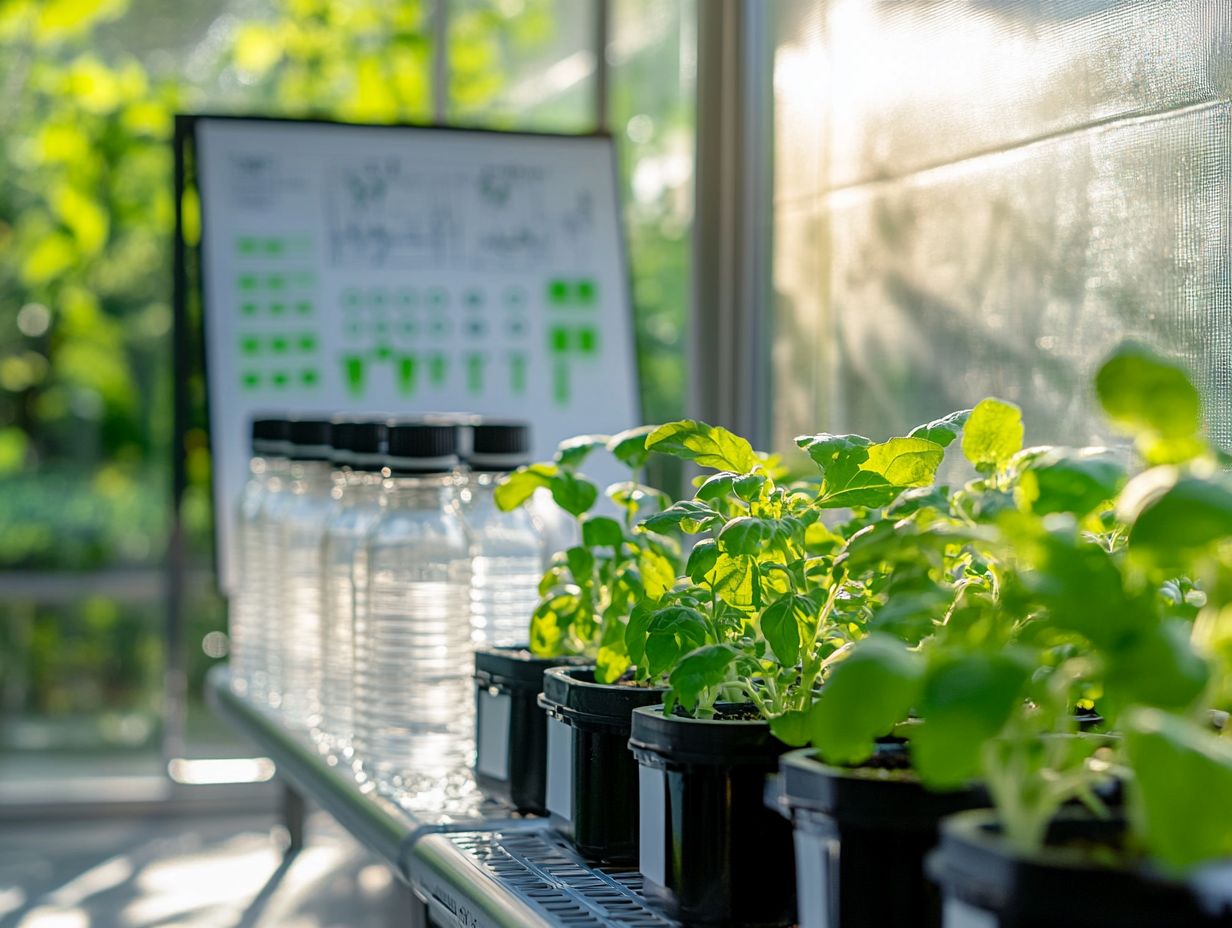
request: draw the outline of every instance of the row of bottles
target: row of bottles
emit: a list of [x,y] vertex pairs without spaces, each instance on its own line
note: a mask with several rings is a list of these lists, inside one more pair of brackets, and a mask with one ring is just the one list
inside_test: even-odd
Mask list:
[[470,677],[475,645],[515,645],[525,641],[547,555],[569,543],[552,535],[560,529],[549,501],[538,511],[499,512],[492,497],[499,478],[529,460],[529,428],[524,424],[457,417],[402,420],[356,417],[325,419],[265,417],[253,421],[251,475],[239,504],[239,582],[231,604],[231,669],[236,691],[277,713],[285,725],[310,732],[323,750],[395,798],[415,789],[415,776],[433,777],[467,764],[473,727]]

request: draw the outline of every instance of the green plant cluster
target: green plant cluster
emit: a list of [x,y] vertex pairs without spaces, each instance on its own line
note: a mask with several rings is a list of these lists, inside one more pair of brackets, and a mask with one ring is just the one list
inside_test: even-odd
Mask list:
[[[1110,423],[1133,439],[1134,451],[1025,445],[1020,409],[994,397],[879,443],[860,435],[816,434],[797,439],[817,473],[798,478],[727,430],[688,419],[626,434],[617,441],[622,459],[639,467],[651,453],[678,457],[704,469],[691,498],[670,502],[645,493],[653,511],[634,511],[618,535],[585,528],[606,518],[589,511],[599,493],[592,485],[577,507],[575,487],[586,485],[565,445],[553,465],[533,465],[512,476],[502,505],[520,503],[525,485],[544,486],[582,522],[583,545],[562,554],[544,582],[545,599],[532,624],[533,649],[549,657],[562,639],[541,632],[560,620],[551,603],[564,599],[604,603],[601,624],[572,624],[568,653],[605,651],[599,679],[666,685],[668,709],[706,719],[720,702],[751,703],[789,745],[813,744],[824,761],[889,776],[866,767],[886,738],[907,741],[914,775],[933,790],[986,783],[1008,838],[1024,851],[1040,847],[1053,815],[1072,802],[1104,815],[1103,787],[1114,777],[1127,783],[1133,843],[1162,865],[1177,868],[1232,854],[1232,812],[1208,799],[1232,789],[1232,744],[1211,721],[1232,704],[1232,486],[1220,469],[1221,457],[1202,437],[1200,397],[1181,367],[1127,344],[1101,366],[1094,385]],[[942,466],[971,476],[953,488],[936,482]],[[675,577],[664,574],[676,549],[689,551]],[[608,569],[572,571],[601,561]]]

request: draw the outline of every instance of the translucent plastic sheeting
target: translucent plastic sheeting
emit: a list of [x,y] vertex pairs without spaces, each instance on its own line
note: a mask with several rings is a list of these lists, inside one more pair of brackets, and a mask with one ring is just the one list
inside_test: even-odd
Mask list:
[[1020,402],[1028,415],[1028,441],[1085,442],[1107,440],[1088,383],[1102,354],[1126,337],[1138,338],[1187,359],[1205,389],[1211,433],[1221,444],[1232,445],[1229,222],[1229,90],[1232,83],[1232,4],[1221,2],[1041,2],[835,1],[797,2],[776,5],[775,429],[780,444],[800,430],[852,429],[880,436],[994,393]]

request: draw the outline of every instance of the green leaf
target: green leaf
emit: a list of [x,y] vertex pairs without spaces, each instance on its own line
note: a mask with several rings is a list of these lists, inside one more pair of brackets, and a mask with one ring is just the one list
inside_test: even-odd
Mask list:
[[552,657],[560,655],[566,637],[578,614],[581,604],[580,596],[572,594],[565,594],[549,598],[538,606],[532,616],[530,627],[530,649],[535,656]]
[[1108,661],[1109,669],[1104,684],[1109,705],[1113,708],[1134,704],[1181,711],[1194,704],[1206,689],[1210,673],[1208,665],[1195,651],[1191,641],[1192,626],[1188,622],[1177,620],[1153,626],[1127,641],[1119,641]]
[[688,534],[696,534],[709,528],[721,520],[721,516],[705,503],[694,500],[682,500],[665,509],[646,518],[639,523],[645,530],[661,534],[668,532],[672,529],[678,527]]
[[611,437],[607,443],[607,450],[628,467],[632,469],[641,468],[649,454],[646,448],[646,439],[655,430],[656,426],[642,426],[623,431]]
[[797,438],[797,442],[822,470],[823,484],[817,504],[823,508],[874,508],[889,505],[905,488],[930,484],[945,453],[939,444],[923,438],[895,438],[877,445],[860,435],[823,434]]
[[1232,537],[1232,491],[1222,479],[1181,476],[1169,484],[1175,473],[1161,468],[1146,472],[1135,479],[1123,494],[1123,501],[1132,500],[1132,508],[1122,508],[1121,513],[1130,522],[1129,545],[1131,551],[1146,553],[1162,563],[1183,563],[1184,553],[1207,547]]
[[653,600],[658,600],[675,585],[676,577],[674,565],[667,557],[652,548],[645,548],[639,553],[638,562],[646,596]]
[[595,561],[593,553],[585,547],[576,546],[568,549],[565,553],[567,563],[574,579],[579,585],[591,582]]
[[597,683],[612,684],[619,680],[629,668],[630,661],[625,641],[625,629],[622,623],[614,617],[605,616],[602,626],[598,652],[597,651],[595,679]]
[[873,754],[876,739],[889,733],[895,725],[906,718],[918,696],[923,669],[923,660],[900,642],[886,635],[873,634],[855,644],[850,654],[834,666],[824,687],[810,714],[809,724],[812,742],[828,762],[840,764],[859,764]]
[[579,516],[588,511],[597,499],[598,491],[595,485],[566,471],[561,471],[551,478],[549,486],[556,504],[567,512]]
[[633,516],[637,515],[645,500],[651,500],[652,504],[665,509],[671,502],[670,498],[664,493],[654,488],[632,481],[623,481],[608,486],[605,491],[606,495],[618,506]]
[[950,413],[946,416],[916,427],[909,433],[909,437],[928,439],[944,448],[949,446],[961,432],[973,410],[965,409]]
[[695,497],[700,500],[711,502],[721,499],[733,492],[734,482],[738,475],[728,472],[720,472],[710,476],[703,481],[695,493]]
[[640,668],[643,664],[645,659],[645,647],[650,623],[655,613],[654,609],[647,603],[639,602],[630,612],[629,620],[625,627],[624,638],[627,653],[631,661]]
[[522,467],[501,479],[494,491],[494,501],[501,511],[510,511],[524,504],[534,493],[537,488],[550,486],[552,478],[558,474],[558,468],[551,464],[536,463]]
[[719,553],[712,574],[715,593],[727,604],[738,609],[748,609],[757,608],[760,604],[760,591],[758,566],[755,558],[745,555],[731,555]]
[[605,516],[591,516],[582,521],[582,535],[583,543],[589,547],[618,547],[624,542],[624,535],[622,527],[616,520]]
[[988,398],[981,401],[971,412],[963,431],[961,447],[965,457],[982,473],[992,472],[1002,467],[1022,448],[1024,432],[1021,411],[1016,405],[993,398]]
[[1025,686],[1031,669],[1030,662],[1018,660],[1006,653],[943,653],[929,663],[917,709],[923,720],[911,736],[912,757],[917,771],[926,785],[936,789],[955,788],[979,775],[982,745],[1000,732],[1014,709],[1022,704]]
[[672,669],[683,654],[708,643],[709,631],[705,618],[696,610],[682,606],[670,606],[654,613],[649,621],[645,644],[646,668],[653,678]]
[[600,435],[582,435],[567,439],[559,444],[554,459],[561,468],[576,469],[596,448],[605,447],[609,440],[608,436]]
[[760,618],[761,631],[778,662],[787,667],[795,666],[800,658],[802,645],[811,643],[816,634],[818,622],[818,607],[812,600],[804,596],[788,594],[782,597],[765,609]]
[[759,555],[779,533],[773,520],[744,516],[729,521],[718,534],[717,540],[720,551],[730,555]]
[[661,425],[647,437],[645,445],[648,451],[667,454],[693,461],[702,466],[718,470],[726,470],[745,473],[755,470],[759,464],[759,459],[748,441],[722,428],[694,420],[682,420]]
[[1152,859],[1177,872],[1204,862],[1232,857],[1232,805],[1225,798],[1232,795],[1232,742],[1213,735],[1195,723],[1155,710],[1143,709],[1129,713],[1124,728],[1125,748],[1134,775],[1129,784],[1130,806],[1137,836],[1144,840]]
[[755,473],[740,475],[733,479],[732,488],[735,494],[741,499],[747,502],[751,502],[759,498],[768,479],[762,474]]
[[939,444],[923,437],[892,438],[884,443],[872,445],[867,449],[867,460],[859,466],[861,470],[870,471],[884,477],[887,483],[899,488],[922,487],[931,484],[944,455],[944,448]]
[[1181,462],[1202,452],[1205,448],[1197,439],[1202,425],[1202,412],[1199,394],[1185,371],[1180,365],[1162,358],[1143,346],[1127,343],[1116,349],[1103,364],[1096,376],[1096,390],[1105,412],[1116,426],[1136,438],[1140,449],[1151,463]]
[[716,688],[728,680],[730,666],[739,658],[739,652],[727,644],[711,644],[693,650],[680,659],[670,676],[669,681],[677,702],[691,713],[696,707],[704,690]]
[[1064,512],[1085,516],[1115,498],[1125,479],[1125,469],[1111,452],[1100,449],[1076,449],[1052,448],[1034,456],[1023,464],[1018,480],[1017,498],[1020,505],[1040,515]]
[[686,566],[686,573],[695,584],[701,584],[715,567],[720,553],[716,542],[710,539],[706,539],[698,542],[691,551]]
[[811,712],[809,708],[805,710],[792,710],[770,719],[771,733],[782,742],[793,747],[800,747],[809,743],[811,739]]

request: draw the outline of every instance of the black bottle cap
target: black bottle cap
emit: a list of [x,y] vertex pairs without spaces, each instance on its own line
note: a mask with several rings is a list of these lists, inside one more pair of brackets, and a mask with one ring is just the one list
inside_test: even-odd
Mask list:
[[335,463],[358,470],[378,470],[384,466],[384,459],[387,452],[387,428],[384,420],[361,417],[336,417],[332,424],[333,459]]
[[286,418],[267,414],[254,418],[251,423],[250,437],[252,453],[256,455],[283,455],[288,451],[287,444],[289,437],[289,423]]
[[388,445],[387,465],[393,473],[447,473],[458,465],[458,430],[456,425],[443,423],[411,422],[403,420],[392,420],[387,424]]
[[492,471],[511,471],[530,462],[531,446],[530,427],[528,423],[513,421],[483,421],[470,428],[470,442],[466,457],[467,463],[473,470]]
[[332,455],[331,436],[331,423],[328,419],[306,418],[292,418],[289,423],[289,433],[290,447],[287,456],[294,460],[307,461],[329,461]]

